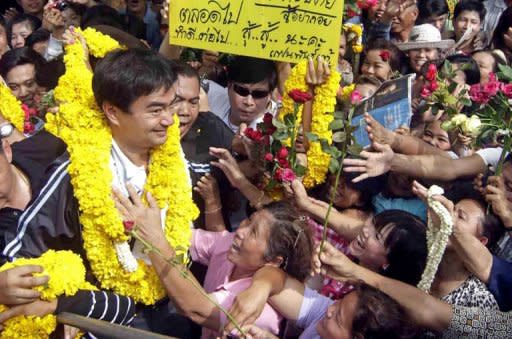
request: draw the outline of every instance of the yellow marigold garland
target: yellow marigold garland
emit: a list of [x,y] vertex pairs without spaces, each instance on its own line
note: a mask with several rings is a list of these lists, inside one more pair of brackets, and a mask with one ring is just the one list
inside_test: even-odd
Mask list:
[[[114,243],[128,241],[122,222],[111,197],[112,177],[109,164],[112,136],[103,113],[96,105],[91,88],[92,75],[83,62],[84,53],[81,44],[77,42],[66,47],[65,63],[67,71],[61,78],[55,92],[56,98],[60,104],[58,115],[47,115],[47,129],[58,135],[67,143],[71,161],[68,169],[74,189],[74,193],[79,202],[81,214],[80,219],[83,229],[84,246],[94,274],[105,289],[111,289],[120,294],[131,297],[138,302],[153,304],[166,294],[154,269],[139,259],[137,271],[130,273],[124,270],[117,259]],[[192,200],[192,193],[188,174],[180,144],[178,123],[168,128],[168,139],[165,144],[153,150],[145,190],[151,192],[158,202],[160,207],[168,207],[165,230],[166,238],[177,251],[177,255],[186,254],[190,243],[191,234],[190,223],[198,216],[198,211]],[[89,50],[95,50],[88,42],[92,39],[97,46],[103,46],[102,41],[110,39],[97,32],[90,32],[85,35]],[[116,48],[120,46],[106,42],[105,46]],[[97,49],[104,54],[106,50]]]
[[[0,272],[14,267],[26,265],[39,265],[44,268],[44,272],[36,275],[48,275],[50,278],[47,284],[35,287],[36,290],[41,291],[41,300],[53,300],[62,295],[72,296],[79,290],[94,290],[95,288],[85,280],[85,268],[80,257],[76,254],[70,251],[57,251],[49,250],[40,257],[28,259],[22,258],[18,259],[12,263],[8,263],[0,267]],[[56,316],[50,314],[42,317],[30,316],[18,316],[7,321],[3,324],[4,328],[0,336],[2,338],[48,338],[51,333],[55,330],[57,324],[56,320]],[[6,309],[6,306],[0,304],[0,312]]]
[[13,95],[11,91],[6,85],[0,84],[0,112],[6,120],[12,123],[18,130],[18,131],[23,132],[24,112],[21,107],[21,102]]
[[[336,92],[339,87],[340,75],[335,69],[331,69],[331,75],[325,84],[315,87],[312,116],[311,132],[325,139],[332,140],[332,132],[329,128],[329,125],[333,119],[333,114],[336,103]],[[307,155],[308,162],[307,167],[307,172],[303,180],[305,187],[310,188],[315,186],[324,182],[330,161],[330,156],[322,151],[321,146],[319,142],[311,142]],[[288,96],[288,92],[294,89],[299,89],[307,92],[308,86],[305,81],[307,69],[307,59],[300,62],[293,68],[289,77],[285,83],[285,94],[282,100],[282,116],[289,112],[294,112],[294,101]],[[299,115],[297,118],[297,123],[302,123],[302,105],[299,109]]]

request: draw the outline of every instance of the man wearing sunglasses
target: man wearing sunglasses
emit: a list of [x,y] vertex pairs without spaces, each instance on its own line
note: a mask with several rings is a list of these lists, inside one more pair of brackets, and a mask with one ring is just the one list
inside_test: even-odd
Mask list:
[[211,111],[222,119],[225,124],[234,132],[238,132],[241,123],[245,123],[250,127],[254,127],[260,120],[267,111],[275,115],[278,106],[271,100],[272,92],[275,88],[277,84],[277,74],[273,61],[240,56],[234,59],[228,68],[228,85],[226,89],[215,83],[210,81],[210,88],[208,95]]

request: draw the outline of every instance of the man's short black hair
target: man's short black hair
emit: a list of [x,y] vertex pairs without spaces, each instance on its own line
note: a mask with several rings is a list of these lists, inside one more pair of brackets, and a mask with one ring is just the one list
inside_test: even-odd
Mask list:
[[229,82],[235,82],[247,84],[252,84],[267,80],[269,84],[269,90],[273,90],[277,85],[277,74],[274,62],[267,60],[243,56],[236,56],[231,62],[228,67],[227,77]]
[[481,22],[482,24],[484,20],[486,15],[486,9],[482,2],[478,0],[460,0],[455,7],[454,12],[454,19],[457,19],[460,14],[464,11],[473,11],[478,13]]
[[179,61],[177,62],[173,62],[173,67],[175,72],[177,76],[180,76],[190,78],[197,78],[198,81],[200,81],[200,77],[199,74],[196,69],[195,69],[187,63]]
[[15,67],[27,64],[33,64],[37,75],[38,72],[45,63],[44,58],[38,53],[28,47],[23,47],[8,51],[4,54],[0,60],[0,75],[5,79],[10,70],[11,70]]
[[26,38],[25,43],[26,46],[32,48],[36,43],[48,41],[50,38],[51,33],[47,30],[43,28],[40,28],[34,31]]
[[167,90],[176,82],[176,75],[170,62],[153,51],[145,49],[131,49],[127,50],[118,50],[110,53],[96,65],[92,82],[93,90],[97,104],[101,107],[105,100],[125,112],[129,112],[129,109],[133,102],[142,96],[148,95],[162,88]]
[[419,14],[418,19],[418,24],[426,23],[429,18],[441,16],[449,13],[449,8],[446,0],[419,0],[418,3]]
[[0,17],[0,26],[3,27],[6,32],[7,35],[7,23],[3,16],[1,14]]
[[480,72],[479,67],[475,60],[472,57],[464,55],[456,54],[445,58],[452,64],[456,64],[464,67],[462,70],[464,72],[466,79],[466,84],[471,85],[480,83]]
[[122,17],[118,12],[111,7],[106,5],[98,5],[90,8],[86,10],[81,17],[81,28],[84,29],[91,26],[100,25],[105,25],[114,27],[121,30],[124,30],[125,26],[124,26]]

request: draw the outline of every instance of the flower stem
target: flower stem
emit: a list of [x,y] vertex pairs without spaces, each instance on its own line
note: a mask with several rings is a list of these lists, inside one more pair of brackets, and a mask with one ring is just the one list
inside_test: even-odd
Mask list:
[[246,336],[245,332],[230,313],[214,299],[204,291],[204,289],[198,284],[196,280],[190,277],[190,272],[182,267],[180,263],[177,262],[176,258],[166,258],[160,250],[144,239],[140,237],[136,230],[129,232],[134,238],[141,242],[148,251],[156,253],[159,256],[166,262],[178,270],[182,277],[190,282],[194,288],[200,292],[203,296],[220,310],[236,328],[240,332],[240,337],[244,337]]

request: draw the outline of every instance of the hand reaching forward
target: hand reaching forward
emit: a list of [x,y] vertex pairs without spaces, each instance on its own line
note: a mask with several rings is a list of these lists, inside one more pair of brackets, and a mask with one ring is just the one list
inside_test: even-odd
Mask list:
[[230,182],[233,187],[238,188],[245,177],[240,168],[238,164],[231,154],[227,149],[220,148],[210,147],[210,155],[215,156],[219,161],[212,161],[211,164],[216,167],[222,170]]
[[321,274],[337,280],[346,281],[350,281],[357,280],[356,275],[356,270],[358,265],[353,262],[346,256],[329,243],[325,241],[323,249],[320,254],[320,243],[315,249],[313,256],[313,274]]
[[356,183],[371,177],[375,177],[387,173],[391,168],[391,163],[393,159],[394,153],[389,145],[383,145],[375,142],[371,145],[376,152],[371,152],[367,150],[361,152],[359,156],[363,159],[344,159],[343,163],[345,172],[351,172],[362,173],[357,177],[351,181]]
[[505,227],[509,229],[512,228],[512,205],[507,198],[507,192],[505,188],[503,177],[499,176],[492,176],[488,178],[488,183],[485,189],[485,198],[487,202],[491,204],[494,213],[499,216],[503,223]]

